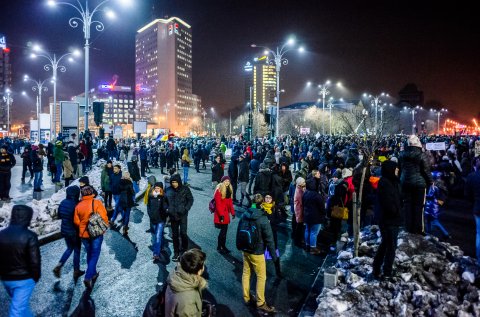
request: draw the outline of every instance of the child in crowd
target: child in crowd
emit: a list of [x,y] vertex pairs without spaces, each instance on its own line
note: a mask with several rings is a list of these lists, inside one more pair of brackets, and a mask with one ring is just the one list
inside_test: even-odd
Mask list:
[[427,189],[425,206],[424,210],[426,223],[426,232],[430,234],[432,233],[432,227],[434,226],[438,228],[442,233],[445,239],[450,239],[451,237],[448,232],[443,226],[438,219],[441,209],[445,202],[447,195],[447,189],[441,178],[442,176],[442,172],[435,171],[431,173],[434,181],[433,185]]

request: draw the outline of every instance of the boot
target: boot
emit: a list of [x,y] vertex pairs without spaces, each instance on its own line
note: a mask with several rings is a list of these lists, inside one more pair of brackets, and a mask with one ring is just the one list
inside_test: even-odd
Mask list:
[[123,229],[123,235],[126,235],[124,236],[128,235],[129,226],[128,228],[128,226],[124,226]]
[[74,270],[73,274],[74,280],[78,280],[77,279],[85,274],[85,271],[81,270]]
[[61,273],[62,265],[60,262],[53,270],[53,273],[56,278],[60,278],[61,277]]

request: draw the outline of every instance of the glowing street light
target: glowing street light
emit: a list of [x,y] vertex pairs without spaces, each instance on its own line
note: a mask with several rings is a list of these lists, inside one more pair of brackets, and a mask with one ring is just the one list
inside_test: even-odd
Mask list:
[[60,64],[63,59],[70,56],[69,61],[73,61],[72,56],[80,56],[81,54],[79,50],[75,50],[70,52],[65,53],[58,58],[55,53],[53,55],[43,50],[40,45],[36,44],[32,48],[35,53],[31,53],[31,58],[35,59],[38,57],[46,59],[48,63],[44,65],[45,71],[52,71],[53,95],[54,100],[53,103],[53,114],[51,119],[53,123],[53,136],[56,137],[57,109],[56,110],[57,102],[57,94],[56,90],[57,86],[57,71],[63,72],[63,74],[67,70],[65,66]]
[[448,112],[448,110],[444,108],[439,109],[441,110],[434,109],[430,109],[430,112],[432,112],[436,114],[437,116],[437,132],[439,136],[440,134],[440,116],[444,113]]
[[[257,47],[265,49],[264,53],[267,57],[267,63],[272,66],[275,65],[276,71],[276,123],[275,136],[280,136],[279,124],[280,92],[280,73],[282,65],[287,65],[289,60],[284,57],[286,53],[294,49],[295,39],[291,37],[281,46],[277,46],[275,51],[267,47],[254,44],[251,44],[251,47],[255,48]],[[304,52],[304,48],[300,47],[298,52]]]
[[41,80],[37,80],[31,79],[28,75],[24,75],[24,82],[28,82],[28,81],[33,83],[32,90],[38,94],[37,96],[36,105],[37,114],[38,130],[38,140],[41,141],[40,138],[41,135],[40,132],[41,127],[40,122],[41,103],[42,101],[42,94],[43,90],[44,92],[48,91],[48,89],[45,85],[48,80],[47,79],[42,81]]
[[[101,21],[94,19],[97,13],[102,11],[106,14],[107,18],[112,18],[116,15],[105,7],[105,5],[112,0],[103,0],[92,10],[90,9],[88,0],[84,0],[86,4],[82,5],[81,0],[76,0],[77,4],[66,2],[69,0],[62,1],[48,0],[47,3],[49,6],[54,7],[57,5],[65,5],[74,8],[78,15],[69,19],[69,25],[73,28],[77,28],[81,23],[83,26],[82,31],[83,29],[85,43],[84,47],[85,55],[85,85],[84,89],[85,97],[85,130],[88,130],[89,100],[89,75],[90,47],[91,27],[93,24],[99,33],[105,29],[104,25]],[[124,5],[128,5],[132,2],[128,0],[121,0],[120,3]]]
[[[378,112],[379,106],[382,106],[383,101],[379,98],[386,98],[390,97],[389,94],[383,92],[380,94],[375,96],[368,94],[364,93],[363,96],[371,101],[371,105],[375,107],[375,116],[374,133],[376,134],[378,131]],[[382,119],[381,123],[383,127],[383,112],[382,114]]]

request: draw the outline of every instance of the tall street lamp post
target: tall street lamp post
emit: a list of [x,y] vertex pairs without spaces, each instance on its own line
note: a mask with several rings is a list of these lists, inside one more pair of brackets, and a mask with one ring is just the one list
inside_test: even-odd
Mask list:
[[[325,123],[324,119],[325,111],[325,100],[326,96],[330,94],[330,91],[327,89],[331,86],[331,82],[328,80],[322,85],[323,84],[318,85],[319,91],[319,95],[323,96],[322,97],[322,133],[324,136],[325,132]],[[331,116],[331,112],[330,110],[330,114]]]
[[364,94],[364,97],[369,98],[373,107],[374,105],[375,113],[374,131],[375,135],[378,131],[378,112],[379,104],[381,107],[382,101],[380,98],[385,97],[389,97],[389,95],[383,92],[380,94],[375,96],[371,95]]
[[85,0],[85,6],[78,0],[76,5],[69,2],[62,1],[48,0],[47,4],[50,6],[61,5],[66,5],[75,9],[80,16],[75,16],[69,19],[69,25],[73,28],[77,28],[81,23],[83,26],[82,31],[83,29],[85,43],[84,47],[85,55],[85,85],[84,89],[85,97],[85,130],[88,130],[89,100],[89,75],[90,47],[91,27],[93,24],[99,33],[105,29],[104,24],[98,20],[94,20],[96,13],[104,11],[109,18],[114,18],[115,14],[111,11],[104,10],[104,5],[112,0],[106,0],[102,1],[91,11],[88,2],[90,1]]
[[28,75],[24,75],[24,80],[25,82],[29,81],[33,83],[32,90],[38,94],[37,96],[36,109],[37,113],[38,135],[38,140],[41,141],[41,130],[40,117],[41,109],[42,95],[42,91],[45,91],[44,92],[48,91],[48,87],[45,86],[47,80],[39,81],[41,80],[34,80],[28,77]]
[[53,55],[43,51],[41,49],[39,46],[34,46],[33,50],[36,53],[32,53],[31,57],[34,58],[39,57],[47,59],[48,63],[44,65],[45,71],[52,71],[53,93],[53,99],[54,97],[53,106],[53,114],[51,114],[53,118],[52,120],[53,124],[53,132],[54,138],[56,135],[56,125],[57,111],[56,107],[57,103],[57,96],[56,92],[57,80],[57,72],[59,71],[64,73],[67,70],[65,66],[60,64],[61,61],[68,56],[73,55],[77,56],[81,53],[77,52],[79,51],[69,52],[62,55],[57,59],[55,52]]
[[[275,51],[267,47],[254,44],[251,45],[251,47],[260,47],[265,49],[264,53],[267,55],[267,63],[270,65],[275,66],[276,72],[276,127],[275,136],[280,136],[279,129],[279,116],[280,94],[280,77],[281,65],[288,65],[288,60],[283,56],[288,52],[292,50],[295,43],[295,39],[291,38],[281,46],[277,46]],[[298,51],[303,52],[303,47],[300,47]],[[272,58],[269,57],[272,56]]]
[[416,124],[415,118],[415,114],[419,113],[418,112],[417,110],[419,110],[424,109],[422,107],[417,105],[416,107],[412,108],[404,107],[404,108],[407,112],[411,113],[412,117],[412,134],[415,134]]
[[439,136],[440,134],[440,117],[444,112],[448,112],[448,110],[444,108],[443,108],[439,110],[434,109],[430,109],[430,111],[435,113],[437,116],[437,132]]
[[4,98],[7,106],[7,135],[9,135],[10,131],[10,108],[13,101],[13,100],[11,96],[11,91],[8,87],[5,92],[5,96],[6,95]]

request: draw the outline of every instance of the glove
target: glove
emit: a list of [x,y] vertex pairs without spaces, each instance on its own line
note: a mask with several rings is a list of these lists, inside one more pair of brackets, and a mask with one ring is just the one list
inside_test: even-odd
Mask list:
[[235,219],[235,215],[232,215],[232,219]]

